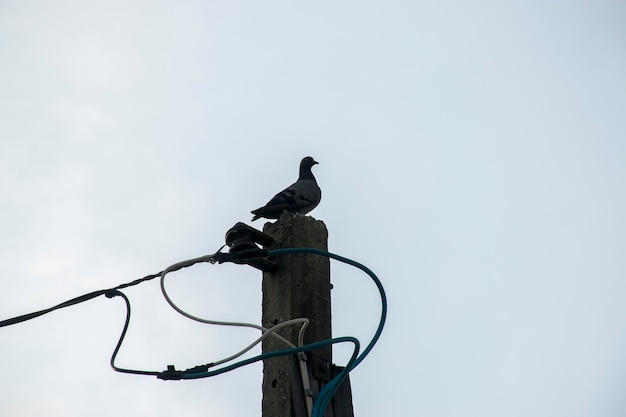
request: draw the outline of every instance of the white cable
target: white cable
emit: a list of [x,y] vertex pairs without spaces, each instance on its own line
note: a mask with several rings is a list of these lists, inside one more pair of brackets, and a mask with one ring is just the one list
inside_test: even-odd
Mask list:
[[[305,400],[307,408],[308,416],[311,417],[312,413],[313,405],[312,389],[311,388],[307,366],[307,360],[302,358],[299,354],[298,358],[300,369],[302,381]],[[306,355],[303,356],[306,358]]]
[[[168,304],[176,311],[187,318],[203,323],[217,325],[245,327],[253,328],[262,331],[263,334],[252,343],[237,353],[221,360],[212,363],[213,367],[234,360],[247,352],[267,337],[271,335],[278,338],[284,342],[290,347],[295,347],[292,343],[277,333],[281,328],[298,323],[302,323],[298,338],[298,346],[304,346],[304,333],[309,323],[309,319],[305,318],[301,318],[289,320],[276,325],[268,329],[259,325],[248,323],[219,321],[200,318],[184,311],[175,304],[169,296],[165,288],[164,283],[165,276],[170,272],[178,270],[202,262],[214,262],[214,254],[211,254],[179,262],[168,267],[161,272],[160,284],[161,290]],[[310,394],[311,390],[306,363],[306,360],[299,356],[298,357],[305,396],[305,400],[309,417],[312,415],[313,402]]]
[[[265,330],[263,334],[257,339],[255,341],[239,352],[229,357],[216,362],[212,362],[212,366],[219,365],[230,361],[235,359],[244,354],[255,346],[267,337],[271,335],[281,337],[275,333],[277,331],[284,327],[295,324],[302,323],[302,327],[301,331],[307,327],[310,320],[301,318],[302,319],[295,319],[283,322],[272,327],[272,328]],[[283,339],[293,347],[296,347],[289,342]]]
[[165,288],[164,283],[165,276],[169,273],[202,262],[209,262],[213,260],[214,254],[212,254],[179,262],[168,267],[161,273],[160,285],[162,293],[170,306],[176,311],[182,315],[192,320],[207,324],[230,326],[247,327],[259,330],[264,333],[260,337],[241,351],[234,355],[225,359],[213,363],[214,366],[220,364],[230,361],[244,354],[266,338],[271,335],[281,340],[290,347],[296,347],[295,345],[282,336],[276,333],[280,329],[287,326],[300,323],[302,324],[298,338],[298,344],[302,347],[303,343],[304,332],[309,323],[309,319],[305,318],[294,319],[280,323],[270,328],[266,328],[262,326],[250,323],[221,321],[205,319],[195,316],[183,310],[175,304],[169,296]]

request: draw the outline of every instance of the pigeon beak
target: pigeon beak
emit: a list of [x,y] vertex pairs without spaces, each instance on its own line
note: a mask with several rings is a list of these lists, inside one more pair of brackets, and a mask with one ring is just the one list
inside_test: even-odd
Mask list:
[[313,160],[313,165],[318,164],[319,164],[317,161]]

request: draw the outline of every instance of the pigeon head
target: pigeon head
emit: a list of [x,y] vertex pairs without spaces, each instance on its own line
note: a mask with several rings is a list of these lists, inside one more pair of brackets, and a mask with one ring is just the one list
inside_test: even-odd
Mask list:
[[312,158],[313,157],[308,156],[304,158],[303,158],[300,165],[299,178],[300,179],[314,179],[311,169],[315,164],[319,163]]

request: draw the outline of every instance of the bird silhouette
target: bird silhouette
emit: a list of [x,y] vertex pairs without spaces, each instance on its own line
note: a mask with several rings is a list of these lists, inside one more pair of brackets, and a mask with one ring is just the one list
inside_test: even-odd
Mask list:
[[253,216],[252,221],[256,220],[261,217],[269,219],[277,219],[285,209],[291,213],[306,214],[315,208],[319,203],[321,199],[321,191],[311,170],[314,165],[318,163],[312,157],[307,156],[300,162],[299,176],[297,181],[277,194],[264,206],[252,211]]

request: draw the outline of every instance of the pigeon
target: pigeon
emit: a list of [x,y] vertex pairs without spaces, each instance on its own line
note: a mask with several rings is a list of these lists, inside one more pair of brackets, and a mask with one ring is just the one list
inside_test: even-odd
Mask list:
[[269,219],[277,219],[285,209],[291,213],[306,214],[315,208],[319,203],[321,199],[321,191],[312,173],[311,169],[313,165],[318,164],[312,157],[308,156],[303,158],[300,164],[299,177],[297,181],[276,195],[264,206],[252,211],[253,216],[252,221],[256,220],[261,217]]

